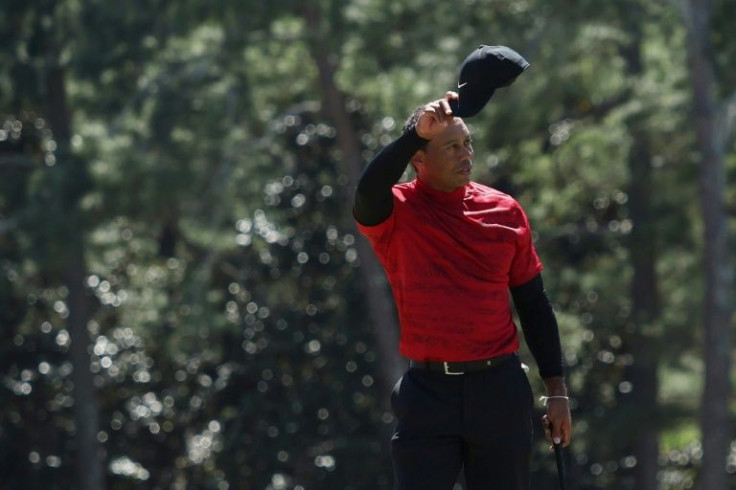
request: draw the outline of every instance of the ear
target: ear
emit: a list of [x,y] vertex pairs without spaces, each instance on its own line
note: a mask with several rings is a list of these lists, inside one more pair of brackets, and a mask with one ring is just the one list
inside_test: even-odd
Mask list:
[[420,166],[424,164],[426,155],[426,151],[423,149],[421,149],[416,151],[414,155],[411,157],[410,162],[414,167],[416,169]]

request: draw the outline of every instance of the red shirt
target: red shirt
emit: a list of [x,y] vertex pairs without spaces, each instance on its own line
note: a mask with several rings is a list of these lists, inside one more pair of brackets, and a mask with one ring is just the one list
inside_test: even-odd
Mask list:
[[519,346],[517,330],[512,318],[508,288],[526,283],[542,271],[542,266],[533,246],[528,220],[521,206],[511,197],[499,191],[473,182],[450,193],[434,190],[417,179],[393,186],[393,210],[389,218],[375,226],[358,225],[359,229],[369,240],[386,271],[397,307],[401,326],[400,353],[406,357],[415,360],[468,361],[488,358],[516,351]]

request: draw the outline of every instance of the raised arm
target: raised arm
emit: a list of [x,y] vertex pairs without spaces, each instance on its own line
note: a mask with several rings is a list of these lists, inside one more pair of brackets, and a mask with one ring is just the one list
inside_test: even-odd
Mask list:
[[453,118],[449,101],[457,98],[457,94],[449,91],[444,98],[436,100],[418,109],[414,114],[401,136],[395,140],[378,153],[365,169],[358,183],[354,200],[353,214],[359,223],[368,226],[378,225],[389,217],[393,209],[393,197],[391,188],[400,178],[414,154],[425,147],[428,141],[444,130]]
[[423,147],[427,141],[418,136],[414,127],[412,127],[378,153],[365,169],[358,183],[355,195],[353,212],[356,220],[360,223],[367,226],[377,225],[389,217],[393,208],[393,197],[391,188],[400,178],[414,153]]

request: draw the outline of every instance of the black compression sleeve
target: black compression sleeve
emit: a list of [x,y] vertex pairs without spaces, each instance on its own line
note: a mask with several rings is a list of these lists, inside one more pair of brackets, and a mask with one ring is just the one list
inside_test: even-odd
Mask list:
[[563,367],[558,324],[550,302],[544,287],[540,273],[532,280],[522,285],[511,288],[511,293],[519,318],[526,342],[537,364],[542,379],[559,376],[563,376]]
[[386,220],[390,215],[393,209],[393,196],[391,188],[400,178],[414,153],[425,145],[429,141],[417,135],[416,131],[412,128],[381,150],[366,167],[358,183],[354,200],[354,216],[359,223],[368,226],[374,226]]

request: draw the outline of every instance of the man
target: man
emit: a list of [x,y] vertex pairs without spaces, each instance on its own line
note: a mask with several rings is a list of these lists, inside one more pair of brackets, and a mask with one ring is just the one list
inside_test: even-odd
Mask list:
[[[457,106],[458,94],[451,93],[420,108],[409,118],[401,136],[381,151],[367,166],[356,188],[354,216],[385,269],[395,298],[401,325],[400,353],[410,360],[410,367],[392,392],[392,406],[398,421],[392,440],[392,456],[399,490],[451,490],[462,468],[469,490],[529,490],[529,462],[532,444],[533,394],[517,354],[519,342],[508,299],[510,290],[528,345],[536,361],[547,391],[547,414],[543,417],[548,437],[566,447],[570,443],[571,425],[557,323],[541,279],[542,266],[534,249],[528,219],[519,204],[510,196],[471,181],[474,154],[469,129],[461,118],[453,116],[451,105]],[[397,184],[409,161],[416,170],[417,178],[409,183]]]

